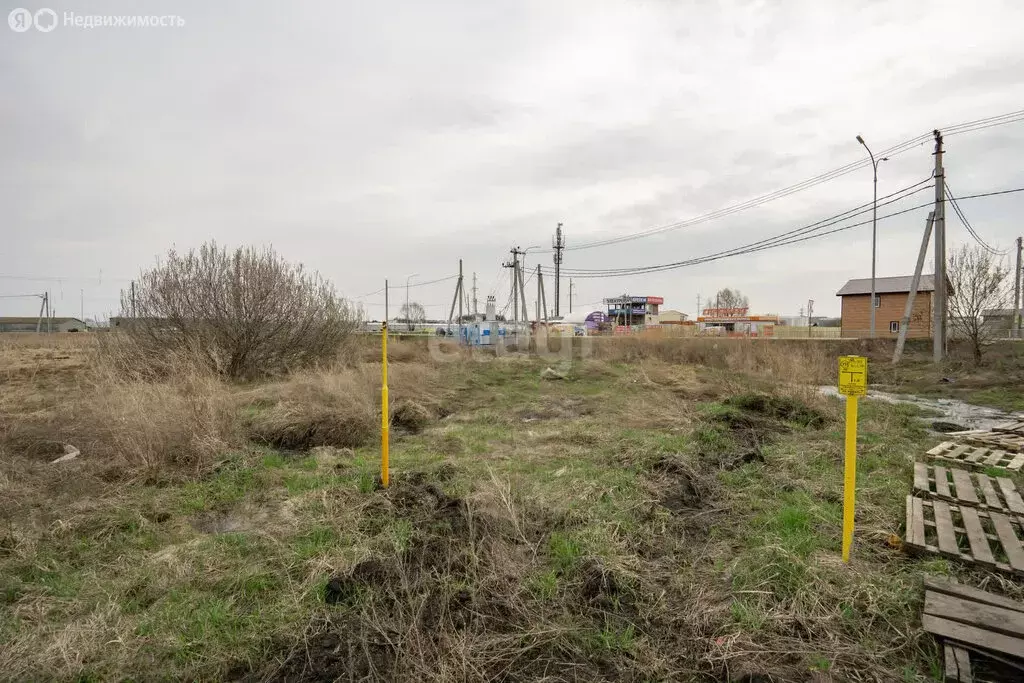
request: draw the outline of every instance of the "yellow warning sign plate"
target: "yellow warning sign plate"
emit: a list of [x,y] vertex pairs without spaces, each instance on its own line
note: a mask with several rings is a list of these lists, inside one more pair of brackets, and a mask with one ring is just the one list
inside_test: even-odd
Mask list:
[[858,356],[841,356],[839,361],[838,389],[841,394],[849,396],[862,396],[867,394],[867,358]]

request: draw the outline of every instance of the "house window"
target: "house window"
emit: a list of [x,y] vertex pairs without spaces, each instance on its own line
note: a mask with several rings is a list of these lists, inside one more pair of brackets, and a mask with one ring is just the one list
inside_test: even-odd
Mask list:
[[898,333],[900,330],[900,321],[890,321],[890,325],[889,328],[891,333]]
[[881,299],[880,295],[875,295],[874,301],[874,305],[875,309],[880,307]]

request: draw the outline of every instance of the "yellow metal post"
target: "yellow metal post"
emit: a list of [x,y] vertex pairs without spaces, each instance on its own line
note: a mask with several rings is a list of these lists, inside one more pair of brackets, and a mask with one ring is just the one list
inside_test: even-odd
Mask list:
[[846,401],[845,455],[844,462],[844,498],[842,558],[844,562],[849,562],[850,550],[852,545],[854,528],[856,477],[856,451],[858,408],[858,395],[848,395]]
[[855,516],[857,419],[858,419],[858,397],[867,394],[867,358],[858,356],[845,356],[839,358],[838,388],[840,393],[846,396],[845,456],[844,461],[844,492],[842,558],[844,562],[848,562],[853,539]]
[[389,409],[387,367],[388,362],[387,351],[387,345],[388,333],[386,319],[382,325],[382,386],[381,393],[382,415],[381,448],[381,481],[384,488],[388,488],[389,480]]

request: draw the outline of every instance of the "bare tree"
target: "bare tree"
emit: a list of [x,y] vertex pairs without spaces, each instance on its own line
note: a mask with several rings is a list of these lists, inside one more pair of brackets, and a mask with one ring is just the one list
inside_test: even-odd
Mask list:
[[221,375],[240,378],[276,373],[335,357],[344,341],[359,328],[361,312],[336,295],[332,286],[317,274],[283,260],[272,248],[239,248],[230,252],[212,242],[183,254],[172,249],[157,266],[139,276],[134,291],[134,302],[127,292],[122,298],[122,315],[131,317],[125,326],[135,362],[155,361],[168,355],[186,350]]
[[716,296],[717,307],[722,308],[745,308],[749,306],[748,298],[737,289],[727,288],[720,289]]
[[981,362],[984,347],[997,333],[997,325],[985,321],[986,312],[1009,308],[1011,299],[1011,272],[1002,257],[978,245],[962,245],[949,256],[947,271],[952,289],[947,296],[947,301],[951,326],[954,332],[970,342],[975,361]]
[[400,307],[398,322],[412,323],[413,322],[423,322],[427,319],[424,306],[418,302],[412,301],[408,305],[404,304]]

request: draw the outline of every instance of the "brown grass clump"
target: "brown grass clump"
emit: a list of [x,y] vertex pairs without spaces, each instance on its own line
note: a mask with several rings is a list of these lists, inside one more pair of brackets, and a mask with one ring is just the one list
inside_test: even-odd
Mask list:
[[173,381],[147,382],[123,378],[110,370],[97,369],[93,377],[75,390],[69,390],[54,409],[25,415],[5,416],[0,427],[0,444],[6,454],[37,459],[52,459],[63,452],[63,444],[71,444],[80,449],[83,458],[102,462],[109,475],[147,476],[157,472],[182,471],[194,476],[208,468],[219,454],[238,444],[234,411],[227,388],[215,378],[194,369],[182,369]]
[[658,359],[672,363],[696,364],[750,374],[770,376],[793,382],[824,384],[836,380],[836,356],[852,350],[838,348],[842,343],[810,342],[799,340],[763,340],[703,338],[693,339],[654,339],[635,337],[601,339],[594,347],[596,357],[614,361],[633,362],[645,359]]
[[[380,365],[366,364],[353,368],[340,367],[328,372],[302,372],[243,395],[251,413],[247,420],[251,436],[256,440],[281,448],[304,450],[318,446],[357,447],[366,444],[379,432],[380,416]],[[440,414],[440,404],[434,384],[436,379],[432,368],[412,364],[394,366],[388,374],[393,424],[409,431],[418,431]]]

